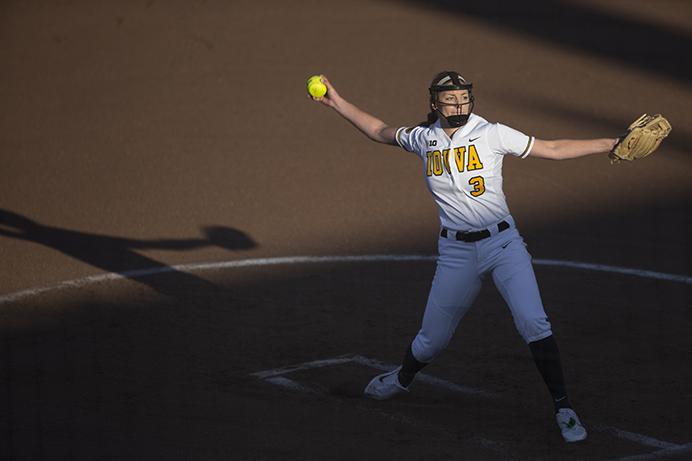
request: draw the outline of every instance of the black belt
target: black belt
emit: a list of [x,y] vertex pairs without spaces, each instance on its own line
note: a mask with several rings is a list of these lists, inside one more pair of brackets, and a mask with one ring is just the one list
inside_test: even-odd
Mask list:
[[[486,229],[485,230],[473,232],[456,232],[456,240],[467,242],[475,242],[487,238],[491,236],[490,230]],[[505,221],[501,221],[497,226],[498,232],[501,232],[509,228],[510,228],[510,224]],[[443,237],[447,238],[448,234],[448,229],[443,228],[440,235]]]

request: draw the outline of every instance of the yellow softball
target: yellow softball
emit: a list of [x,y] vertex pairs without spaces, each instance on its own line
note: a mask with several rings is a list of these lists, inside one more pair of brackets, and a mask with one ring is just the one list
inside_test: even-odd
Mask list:
[[312,97],[319,98],[323,96],[327,93],[327,89],[326,84],[322,83],[320,75],[315,75],[310,77],[307,81],[307,91]]

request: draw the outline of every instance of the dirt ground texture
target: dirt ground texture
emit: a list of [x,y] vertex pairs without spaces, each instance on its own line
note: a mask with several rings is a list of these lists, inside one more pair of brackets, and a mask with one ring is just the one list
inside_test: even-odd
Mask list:
[[[511,459],[523,460],[688,459],[692,456],[692,217],[692,128],[689,107],[692,102],[692,3],[674,0],[537,0],[531,3],[372,0],[282,1],[4,1],[0,11],[0,460],[188,459],[192,460]],[[306,98],[304,82],[312,74],[325,73],[344,97],[393,125],[411,125],[425,118],[428,80],[441,69],[456,69],[473,81],[477,113],[543,139],[617,136],[642,112],[665,114],[674,130],[656,154],[638,162],[611,166],[604,155],[563,162],[510,158],[504,164],[504,189],[513,215],[534,259],[582,262],[682,276],[675,280],[536,264],[536,277],[562,353],[571,399],[590,432],[586,442],[565,445],[554,423],[549,396],[499,294],[489,279],[446,352],[424,371],[428,376],[484,392],[475,395],[417,381],[409,394],[385,403],[364,400],[360,391],[377,370],[349,359],[356,356],[396,365],[418,328],[434,269],[433,258],[373,261],[368,255],[435,255],[439,222],[415,155],[368,141],[337,115]],[[287,371],[274,381],[258,377],[258,372],[342,357],[345,363]],[[324,262],[260,265],[259,258],[333,256]],[[343,262],[344,255],[364,255],[364,260]]]

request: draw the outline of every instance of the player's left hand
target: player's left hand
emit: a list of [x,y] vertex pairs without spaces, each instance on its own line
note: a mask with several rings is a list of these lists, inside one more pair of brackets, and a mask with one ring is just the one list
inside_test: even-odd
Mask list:
[[672,128],[670,124],[666,118],[659,114],[651,116],[644,114],[629,126],[627,132],[616,143],[609,154],[612,163],[616,163],[622,160],[626,160],[630,161],[646,157],[656,150],[664,138],[668,136]]

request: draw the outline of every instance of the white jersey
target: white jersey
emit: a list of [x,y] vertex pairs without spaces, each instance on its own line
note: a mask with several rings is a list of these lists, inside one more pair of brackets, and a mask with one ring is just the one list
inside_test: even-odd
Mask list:
[[524,158],[529,155],[535,139],[500,123],[491,123],[479,116],[471,114],[467,123],[456,131],[451,138],[441,129],[439,120],[429,126],[402,127],[396,131],[396,141],[403,149],[416,154],[423,160],[423,169],[427,185],[438,207],[441,225],[451,230],[464,231],[481,230],[499,222],[510,214],[502,188],[502,164],[504,155],[509,154]]

